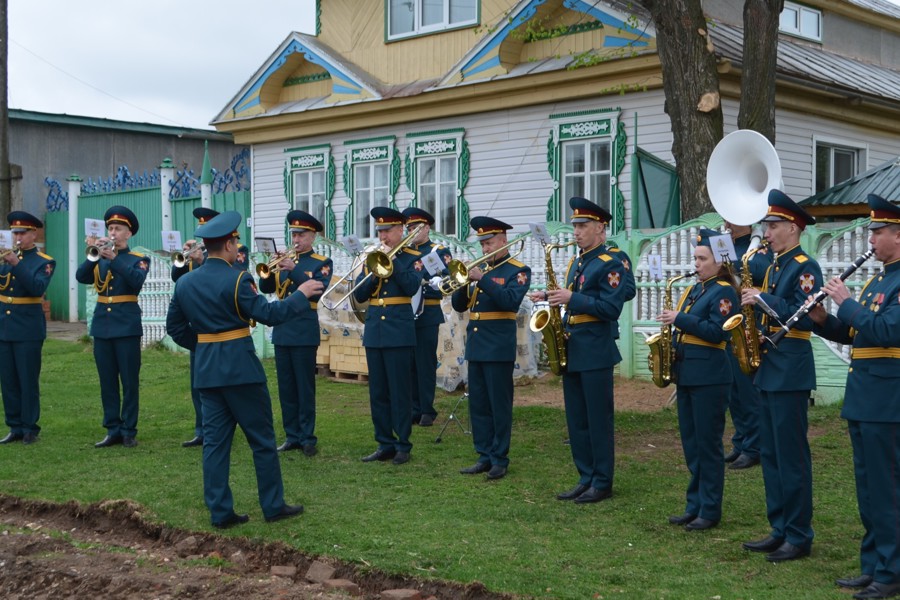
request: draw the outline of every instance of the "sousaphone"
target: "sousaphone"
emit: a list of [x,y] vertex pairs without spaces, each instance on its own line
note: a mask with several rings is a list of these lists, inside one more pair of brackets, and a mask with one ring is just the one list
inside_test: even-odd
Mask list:
[[754,225],[763,219],[767,211],[769,190],[781,188],[781,170],[780,161],[775,149],[766,137],[754,130],[737,130],[724,137],[715,147],[707,164],[707,188],[714,209],[724,220],[737,225]]

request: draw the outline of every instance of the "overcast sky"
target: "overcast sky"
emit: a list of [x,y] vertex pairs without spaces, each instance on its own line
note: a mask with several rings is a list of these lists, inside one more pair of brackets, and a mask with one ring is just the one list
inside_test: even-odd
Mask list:
[[9,108],[210,129],[209,123],[292,31],[314,33],[314,0],[257,0],[253,2],[230,0],[34,0],[8,0],[9,38]]

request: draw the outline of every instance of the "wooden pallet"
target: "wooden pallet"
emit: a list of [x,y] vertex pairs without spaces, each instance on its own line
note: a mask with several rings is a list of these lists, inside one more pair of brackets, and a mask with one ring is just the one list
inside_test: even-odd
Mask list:
[[324,364],[316,364],[316,375],[329,378],[332,378],[334,374],[331,370],[328,363]]
[[369,380],[368,373],[333,371],[332,369],[330,378],[334,381],[341,382],[367,384]]

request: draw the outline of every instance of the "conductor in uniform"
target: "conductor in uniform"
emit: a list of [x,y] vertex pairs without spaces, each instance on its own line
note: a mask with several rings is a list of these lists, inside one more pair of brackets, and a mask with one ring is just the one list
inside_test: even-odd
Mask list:
[[516,360],[517,338],[516,314],[530,286],[531,268],[509,256],[509,249],[501,250],[507,243],[507,232],[512,226],[491,217],[479,216],[471,219],[471,225],[481,245],[483,254],[500,251],[484,264],[471,268],[468,274],[471,283],[452,294],[452,307],[458,312],[470,311],[467,333],[465,358],[468,362],[468,392],[473,441],[478,458],[474,465],[460,470],[462,474],[487,473],[486,477],[494,481],[507,475],[511,438],[513,395],[513,374]]
[[38,441],[40,409],[39,377],[41,369],[42,347],[46,334],[46,323],[42,305],[42,298],[50,282],[56,264],[53,258],[36,249],[37,230],[44,226],[40,220],[25,211],[13,211],[7,218],[16,246],[8,250],[0,265],[0,302],[5,306],[0,312],[0,390],[2,394],[6,424],[11,431],[0,440],[0,445],[20,440],[27,445]]
[[[423,277],[422,308],[415,321],[416,346],[414,360],[412,394],[412,422],[424,427],[433,425],[437,413],[434,407],[434,399],[436,386],[437,352],[440,325],[446,321],[441,306],[442,294],[428,284],[430,276],[421,259],[414,262],[414,268]],[[436,252],[446,266],[453,257],[448,249],[430,240],[429,235],[435,220],[433,216],[425,210],[415,207],[408,207],[402,212],[407,219],[407,231],[412,232],[417,226],[423,226],[411,243],[411,247],[423,256]],[[443,272],[434,276],[439,276],[447,273],[445,268]]]
[[134,212],[123,206],[112,206],[103,215],[109,236],[95,241],[100,251],[97,262],[87,259],[76,269],[77,282],[93,286],[97,294],[97,301],[91,323],[90,334],[93,339],[94,356],[98,372],[103,410],[103,426],[107,431],[106,437],[94,446],[102,448],[120,444],[129,448],[135,447],[139,409],[139,379],[141,363],[142,312],[138,304],[138,296],[149,272],[150,260],[141,254],[129,251],[128,240],[139,231],[139,224]]
[[[412,297],[421,286],[422,277],[413,264],[422,257],[418,251],[405,247],[394,254],[391,274],[383,279],[371,274],[367,268],[357,278],[354,294],[358,302],[368,302],[363,337],[369,375],[370,410],[378,446],[374,452],[362,458],[363,462],[384,461],[391,460],[393,464],[400,465],[409,461],[412,447],[410,440],[412,421],[412,398],[411,373],[416,345],[414,316],[411,303]],[[375,207],[370,211],[380,241],[385,251],[396,250],[403,238],[403,228],[406,218],[402,213],[388,207]]]
[[[304,311],[297,317],[274,327],[271,339],[275,347],[275,360],[283,425],[287,440],[277,449],[281,451],[302,450],[303,454],[310,457],[317,454],[315,429],[316,417],[316,353],[321,340],[317,304],[320,294],[313,294],[309,299],[311,310]],[[333,264],[331,259],[314,252],[312,246],[318,232],[323,230],[322,224],[310,214],[300,210],[292,210],[286,215],[287,225],[290,231],[294,255],[285,255],[267,278],[260,278],[260,291],[274,294],[281,301],[295,292],[305,281],[316,280],[326,287],[331,278]]]
[[549,301],[551,306],[566,305],[565,331],[568,337],[567,348],[568,362],[563,377],[565,412],[572,455],[579,478],[575,487],[556,496],[560,500],[572,500],[578,504],[598,502],[611,497],[614,477],[614,413],[613,368],[622,359],[615,343],[619,318],[625,302],[630,299],[626,282],[631,273],[606,245],[607,227],[612,217],[604,208],[584,198],[572,197],[569,202],[573,212],[572,219],[575,241],[580,253],[570,261],[566,273],[565,286],[555,290],[534,292],[531,299]]
[[865,284],[858,300],[851,299],[849,290],[838,277],[824,284],[823,290],[839,308],[836,315],[829,315],[820,304],[810,312],[810,317],[817,325],[814,331],[825,338],[844,344],[852,344],[851,359],[841,417],[847,419],[852,448],[859,514],[865,531],[860,546],[861,575],[836,580],[840,587],[861,589],[853,598],[888,598],[900,595],[900,480],[897,476],[900,471],[900,331],[900,207],[873,193],[866,198],[871,209],[870,242],[876,259],[883,262],[883,269]]
[[200,391],[203,414],[203,469],[205,502],[210,512],[213,527],[224,528],[247,522],[250,517],[235,512],[229,480],[230,456],[235,428],[240,425],[252,450],[260,505],[266,521],[271,522],[303,513],[303,506],[285,504],[283,484],[275,439],[271,401],[263,368],[256,355],[249,327],[254,321],[277,326],[310,310],[308,296],[321,293],[323,284],[314,280],[307,281],[283,301],[270,303],[258,293],[252,277],[248,273],[231,268],[238,256],[238,240],[235,233],[241,222],[240,213],[228,210],[197,229],[194,235],[204,239],[209,256],[203,267],[184,276],[177,282],[167,316],[166,330],[176,343],[196,353],[195,385]]
[[[807,437],[809,397],[816,384],[815,364],[810,339],[813,324],[807,314],[776,348],[768,342],[762,345],[761,363],[753,381],[760,392],[760,445],[767,514],[772,532],[765,538],[744,543],[743,547],[750,551],[766,553],[766,560],[777,562],[798,559],[809,555],[814,535],[811,522],[813,516],[811,455]],[[807,225],[814,224],[816,220],[780,190],[769,192],[765,236],[770,248],[777,256],[766,272],[762,289],[743,288],[741,301],[743,305],[752,304],[759,310],[759,297],[774,311],[782,322],[786,321],[822,286],[822,274],[818,263],[800,247],[800,235]],[[762,315],[762,327],[766,336],[780,329],[766,313]]]

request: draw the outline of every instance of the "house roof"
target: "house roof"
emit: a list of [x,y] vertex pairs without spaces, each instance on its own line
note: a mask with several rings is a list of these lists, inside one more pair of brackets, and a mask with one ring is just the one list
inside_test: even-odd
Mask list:
[[233,137],[230,133],[226,133],[210,130],[136,122],[54,113],[48,113],[18,109],[9,109],[9,120],[14,121],[43,123],[81,127],[85,127],[141,133],[218,141],[232,141]]
[[865,205],[867,194],[876,194],[884,198],[895,202],[900,200],[900,157],[896,157],[866,172],[838,184],[824,191],[802,200],[798,203],[806,208],[815,207],[832,207],[836,209],[831,213],[840,213],[840,207],[846,207],[858,205]]
[[897,5],[886,0],[846,0],[851,4],[879,13],[900,19],[900,6]]

